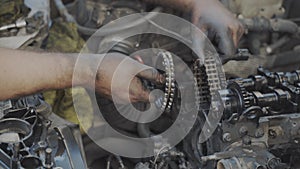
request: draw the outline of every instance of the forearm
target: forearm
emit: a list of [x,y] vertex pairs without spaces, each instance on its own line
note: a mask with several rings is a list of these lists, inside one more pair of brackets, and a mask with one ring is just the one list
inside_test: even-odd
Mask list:
[[212,5],[216,5],[216,4],[220,5],[221,3],[217,0],[142,0],[145,2],[154,4],[159,5],[166,6],[183,11],[184,12],[191,12],[195,6],[201,7],[201,6],[205,8],[206,7]]
[[[31,94],[42,91],[53,89],[60,89],[67,88],[72,86],[72,81],[74,66],[77,58],[77,54],[42,53],[32,52],[17,50],[13,50],[0,48],[0,64],[1,62],[0,71],[0,78],[1,76],[0,85],[0,100],[18,97]],[[86,81],[82,78],[82,80],[75,81],[74,85],[85,85]],[[88,77],[88,70],[82,70],[82,77]]]
[[195,0],[141,0],[147,3],[159,5],[166,6],[176,9],[186,12],[190,12],[192,10],[193,6]]

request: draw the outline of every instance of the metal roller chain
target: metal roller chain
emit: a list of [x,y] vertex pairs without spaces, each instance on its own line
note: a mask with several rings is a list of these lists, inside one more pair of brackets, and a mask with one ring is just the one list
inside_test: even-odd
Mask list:
[[160,52],[158,55],[158,56],[163,58],[163,63],[162,63],[165,68],[166,81],[165,86],[164,96],[161,109],[163,111],[170,111],[174,99],[175,91],[175,79],[174,64],[172,56],[173,55],[169,52]]

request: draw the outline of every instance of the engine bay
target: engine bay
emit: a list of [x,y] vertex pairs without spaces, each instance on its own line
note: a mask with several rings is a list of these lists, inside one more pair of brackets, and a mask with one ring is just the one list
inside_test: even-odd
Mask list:
[[[285,2],[274,0],[265,1],[261,8],[249,12],[252,1],[240,0],[234,5],[232,1],[224,0],[225,6],[236,12],[240,21],[246,29],[246,33],[241,40],[237,53],[233,56],[226,56],[213,50],[205,50],[202,59],[185,44],[176,39],[165,35],[152,33],[139,34],[122,39],[121,34],[138,25],[146,22],[156,28],[164,31],[162,27],[156,25],[155,12],[163,12],[187,20],[188,16],[171,9],[146,5],[139,1],[135,3],[124,3],[124,1],[102,2],[88,1],[87,9],[83,9],[80,3],[71,3],[65,6],[77,21],[78,30],[86,40],[93,36],[93,53],[110,53],[115,52],[124,54],[133,59],[148,66],[158,66],[157,70],[165,76],[166,81],[160,85],[141,79],[143,84],[149,91],[160,90],[163,94],[157,96],[154,105],[162,115],[151,122],[138,123],[131,121],[118,111],[118,107],[113,101],[96,94],[96,107],[100,109],[103,114],[103,121],[94,124],[92,133],[98,132],[97,140],[89,138],[89,132],[81,137],[79,127],[56,116],[42,98],[37,95],[18,100],[13,100],[4,104],[5,109],[0,111],[0,168],[9,169],[30,169],[37,168],[56,169],[83,168],[130,169],[282,169],[295,169],[300,168],[300,79],[299,20],[300,14],[297,8],[300,4],[297,0],[290,0]],[[152,145],[140,145],[150,149],[154,155],[140,158],[127,157],[109,152],[99,146],[97,141],[102,140],[116,149],[127,149],[126,144],[134,144],[131,138],[138,139],[150,138]],[[104,27],[103,35],[92,36],[99,28],[113,20],[141,12],[150,12],[131,22],[110,30]],[[174,140],[167,139],[162,134],[176,123],[179,116],[182,123],[192,124],[190,128],[185,128],[180,125],[176,126],[188,134],[173,146]],[[108,131],[107,126],[111,127],[131,139],[126,140],[121,139],[114,135],[107,138],[104,133]],[[132,106],[141,111],[146,111],[152,106],[148,103],[137,103]],[[82,9],[85,15],[89,15],[89,19],[85,21],[86,16],[75,13],[78,9]],[[197,115],[187,116],[191,111],[195,111]],[[182,32],[187,31],[182,27],[177,28]],[[125,111],[131,111],[125,106],[121,108]],[[212,47],[216,43],[211,41]],[[182,134],[179,132],[172,135]]]

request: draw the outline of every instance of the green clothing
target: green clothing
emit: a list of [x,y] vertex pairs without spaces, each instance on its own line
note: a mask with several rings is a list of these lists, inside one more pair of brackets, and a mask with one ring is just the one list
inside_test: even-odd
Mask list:
[[[45,101],[49,103],[52,107],[53,112],[57,114],[63,118],[77,124],[79,124],[75,110],[73,104],[75,104],[82,110],[88,112],[86,116],[80,118],[84,121],[79,125],[84,126],[85,129],[91,127],[93,117],[87,116],[92,114],[93,108],[89,97],[84,88],[78,88],[53,91],[45,92],[44,95]],[[52,52],[57,52],[72,53],[79,52],[83,46],[85,42],[80,36],[77,31],[76,25],[73,23],[64,22],[62,19],[56,19],[51,23],[53,23],[49,31],[40,31],[38,36],[42,38],[41,41],[48,35],[45,47],[47,51]],[[0,0],[0,26],[11,24],[16,22],[16,20],[22,17],[26,17],[31,9],[24,4],[24,0]],[[33,48],[31,45],[31,49]],[[25,49],[28,47],[24,47]]]
[[[84,88],[76,87],[78,88],[59,90],[53,91],[49,91],[44,93],[45,101],[49,103],[52,107],[54,112],[61,117],[70,121],[74,123],[79,124],[75,110],[73,104],[76,104],[80,110],[84,110],[88,112],[85,116],[80,117],[81,121],[80,125],[86,129],[91,127],[93,117],[88,116],[93,110],[90,98]],[[60,20],[56,20],[53,24],[49,31],[49,35],[46,46],[46,50],[52,52],[62,52],[71,53],[80,52],[80,51],[84,44],[84,41],[79,35],[75,24],[71,23],[64,22]]]
[[80,51],[84,44],[85,43],[83,39],[78,34],[76,25],[73,23],[69,23],[59,20],[55,21],[54,22],[50,29],[49,34],[49,35],[46,46],[46,50],[54,52],[77,53],[80,52]]
[[0,26],[1,26],[13,23],[14,22],[19,18],[28,14],[30,10],[24,4],[24,0],[0,0]]

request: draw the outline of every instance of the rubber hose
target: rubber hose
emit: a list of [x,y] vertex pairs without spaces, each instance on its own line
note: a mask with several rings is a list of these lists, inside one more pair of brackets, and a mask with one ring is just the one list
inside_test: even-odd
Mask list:
[[256,18],[246,19],[240,19],[241,23],[245,26],[244,27],[250,31],[258,31],[256,32],[268,31],[285,33],[297,34],[299,29],[297,24],[291,21],[283,19],[270,19],[262,18],[254,17]]

